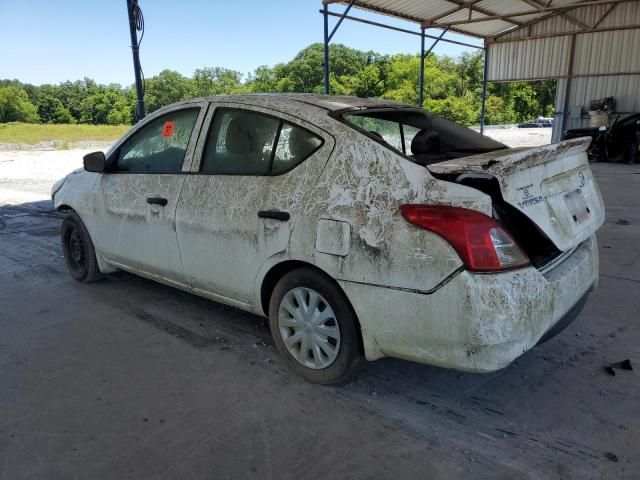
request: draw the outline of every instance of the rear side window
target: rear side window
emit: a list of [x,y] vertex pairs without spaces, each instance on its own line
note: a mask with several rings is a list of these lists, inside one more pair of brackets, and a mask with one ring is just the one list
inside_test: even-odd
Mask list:
[[293,168],[309,156],[322,145],[322,140],[306,130],[289,124],[285,122],[281,128],[271,171],[272,174],[278,174],[283,173]]
[[188,144],[200,110],[199,107],[172,112],[151,121],[126,140],[118,150],[115,164],[112,169],[117,172],[142,173],[177,173],[181,171]]
[[402,140],[400,124],[394,121],[361,115],[348,115],[348,121],[353,124],[368,132],[379,139],[383,140],[389,145],[400,151],[403,151],[402,144]]
[[409,107],[403,108],[382,107],[362,110],[352,113],[343,114],[342,119],[349,125],[363,132],[382,140],[389,146],[406,155],[424,153],[419,151],[414,153],[411,148],[413,141],[419,134],[428,136],[441,146],[437,149],[439,153],[458,152],[470,152],[477,153],[488,152],[507,148],[506,146],[484,135],[440,117],[436,117],[421,109]]
[[411,147],[413,140],[420,131],[420,129],[409,125],[402,125],[402,129],[404,137],[404,146],[403,153],[407,154],[411,153]]
[[323,144],[319,137],[304,129],[287,123],[281,119],[253,111],[222,108],[218,108],[210,127],[200,172],[211,174],[255,175],[277,175],[292,169],[311,155]]

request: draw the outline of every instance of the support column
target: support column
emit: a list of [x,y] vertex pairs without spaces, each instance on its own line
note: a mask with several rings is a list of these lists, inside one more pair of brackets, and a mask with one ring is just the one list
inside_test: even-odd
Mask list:
[[[575,34],[571,36],[567,75],[565,86],[564,97],[565,95],[564,101],[562,119],[560,132],[564,132],[567,128],[567,123],[569,112],[570,95],[572,79],[574,67],[575,48],[576,38]],[[556,127],[554,123],[554,132]]]
[[139,45],[137,35],[137,16],[139,13],[138,0],[126,0],[129,20],[129,25],[134,69],[135,83],[137,98],[137,104],[135,116],[136,122],[145,117],[144,97],[143,99],[144,89],[142,82],[141,69],[139,55]]
[[488,53],[489,51],[488,46],[485,41],[484,58],[483,76],[482,89],[481,106],[480,127],[480,132],[483,136],[484,134],[485,121],[486,101],[487,86],[488,74]]
[[421,26],[421,38],[420,61],[419,88],[419,94],[418,107],[422,108],[424,97],[424,74],[425,52],[425,28]]
[[323,72],[324,88],[324,93],[329,95],[329,44],[328,17],[328,5],[325,3],[323,6],[324,28],[324,34],[323,38],[324,52]]

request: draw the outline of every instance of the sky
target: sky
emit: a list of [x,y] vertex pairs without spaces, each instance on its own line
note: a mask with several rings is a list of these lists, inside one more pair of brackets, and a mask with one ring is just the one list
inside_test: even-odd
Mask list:
[[[142,68],[147,78],[169,68],[190,77],[197,68],[218,66],[240,71],[245,76],[259,66],[287,62],[309,44],[322,41],[323,25],[320,0],[181,0],[138,0],[145,18],[145,34],[140,49]],[[0,0],[0,27],[4,41],[0,54],[0,79],[7,78],[38,85],[90,77],[99,83],[119,83],[125,86],[134,83],[126,0]],[[332,42],[363,50],[372,50],[383,54],[419,53],[419,37],[344,20]],[[360,11],[355,8],[349,14],[418,31],[418,25]],[[441,43],[433,50],[440,55],[457,56],[468,49],[456,45]],[[476,44],[480,41],[448,33],[445,38],[456,39]],[[331,5],[330,10],[342,12],[344,5]],[[330,18],[330,30],[336,22],[336,18]],[[438,30],[426,32],[438,35]]]

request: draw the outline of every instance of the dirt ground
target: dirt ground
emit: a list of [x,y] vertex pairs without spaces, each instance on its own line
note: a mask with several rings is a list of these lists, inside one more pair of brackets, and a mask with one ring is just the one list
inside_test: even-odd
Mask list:
[[[601,282],[579,317],[563,333],[522,356],[508,368],[492,374],[465,374],[388,358],[369,364],[355,382],[340,388],[315,386],[293,376],[279,359],[263,319],[127,274],[119,273],[91,286],[74,282],[64,268],[58,235],[62,215],[53,211],[47,198],[52,181],[81,165],[82,150],[38,152],[0,152],[0,410],[0,479],[144,478],[369,479],[640,479],[640,334],[637,321],[640,308],[640,166],[592,164],[606,203],[607,219],[598,236],[601,258]],[[629,358],[636,369],[611,375],[603,369],[605,364]]]

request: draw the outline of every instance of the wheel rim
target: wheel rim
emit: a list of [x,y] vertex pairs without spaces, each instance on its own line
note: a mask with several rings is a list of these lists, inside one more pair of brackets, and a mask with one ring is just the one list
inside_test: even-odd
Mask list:
[[317,292],[311,289],[299,287],[288,291],[281,301],[278,314],[279,333],[289,353],[300,363],[306,367],[313,369],[322,369],[328,367],[335,361],[340,349],[340,329],[333,310],[327,301]]
[[83,270],[85,265],[84,244],[81,233],[75,228],[72,228],[68,231],[67,242],[68,260],[71,267],[75,272],[79,272]]

